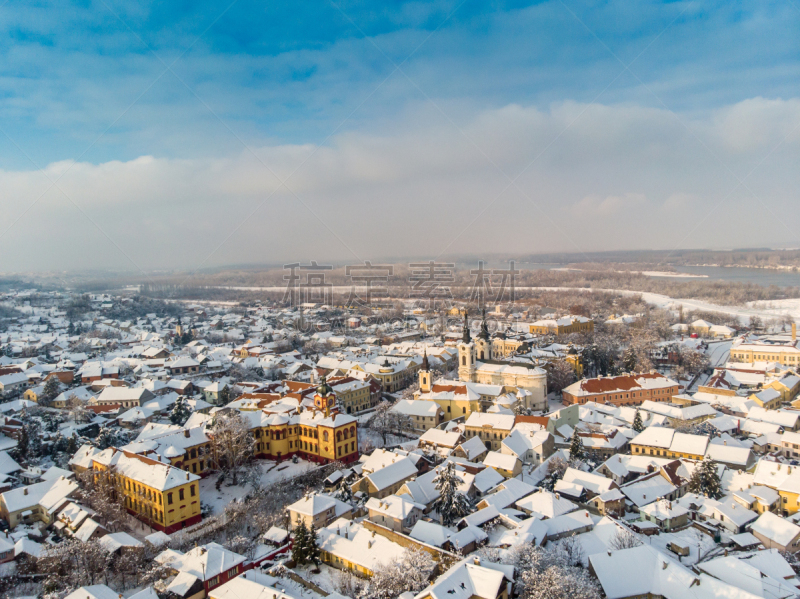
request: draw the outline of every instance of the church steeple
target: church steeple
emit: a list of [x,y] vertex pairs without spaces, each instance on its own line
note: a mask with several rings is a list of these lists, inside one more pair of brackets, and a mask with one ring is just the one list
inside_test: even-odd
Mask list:
[[486,320],[486,312],[484,307],[482,313],[482,321],[480,331],[476,338],[488,340],[490,336],[489,335],[488,328]]
[[424,350],[424,354],[422,363],[421,370],[427,371],[431,370],[429,368],[429,362],[428,360],[426,348]]
[[468,317],[468,311],[466,308],[464,311],[464,317],[463,334],[462,339],[463,343],[471,343],[471,337],[469,328]]

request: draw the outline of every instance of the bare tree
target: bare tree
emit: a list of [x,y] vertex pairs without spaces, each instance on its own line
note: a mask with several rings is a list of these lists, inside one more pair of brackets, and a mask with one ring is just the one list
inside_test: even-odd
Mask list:
[[123,528],[127,515],[124,503],[124,495],[117,490],[113,471],[96,471],[89,469],[77,476],[80,486],[79,496],[82,501],[96,512],[99,520],[109,531],[115,532]]
[[559,394],[576,380],[576,376],[573,367],[565,360],[556,360],[550,364],[547,370],[547,381],[548,391]]
[[643,544],[639,536],[629,530],[621,527],[615,534],[610,541],[608,546],[613,550],[619,550],[631,548],[639,546]]
[[386,401],[382,401],[376,408],[375,411],[367,423],[367,427],[380,435],[384,445],[386,445],[389,434],[404,434],[413,430],[413,424],[411,420],[407,415],[398,413],[392,409],[393,405]]
[[93,413],[86,408],[84,402],[73,393],[67,398],[67,407],[69,411],[70,417],[73,421],[80,424],[91,421],[94,415]]
[[238,484],[238,475],[242,466],[252,458],[255,441],[249,429],[247,422],[237,410],[221,410],[215,414],[210,430],[212,438],[212,451],[218,466],[223,472],[232,475],[232,484]]

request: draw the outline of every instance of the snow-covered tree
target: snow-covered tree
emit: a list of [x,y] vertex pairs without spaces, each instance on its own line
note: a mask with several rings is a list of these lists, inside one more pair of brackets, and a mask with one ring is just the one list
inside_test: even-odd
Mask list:
[[55,376],[51,376],[45,381],[41,399],[40,403],[45,406],[47,406],[59,395],[59,379]]
[[191,415],[191,411],[188,406],[185,398],[180,394],[170,413],[170,420],[173,424],[182,425],[186,422]]
[[597,582],[582,565],[583,555],[578,542],[574,539],[567,538],[547,549],[531,544],[524,545],[515,549],[513,562],[519,573],[517,584],[520,597],[527,599],[600,599],[600,588]]
[[360,596],[363,599],[393,599],[405,592],[410,592],[415,595],[427,586],[432,572],[436,564],[430,554],[415,546],[411,546],[406,549],[398,562],[386,561],[376,568],[367,586],[363,590]]
[[306,563],[308,536],[308,530],[305,524],[304,520],[300,519],[293,530],[292,560],[298,565],[301,565]]
[[124,496],[116,490],[112,471],[96,472],[90,469],[77,476],[80,484],[79,497],[85,504],[97,513],[96,518],[110,531],[114,532],[124,528],[124,523],[127,519],[127,513],[124,503]]
[[316,527],[312,524],[311,528],[308,530],[308,534],[306,538],[306,545],[305,558],[307,562],[312,564],[316,567],[318,567],[320,562],[321,552],[318,543],[318,536]]
[[398,413],[392,409],[392,404],[384,400],[377,405],[374,412],[367,423],[368,428],[380,435],[385,446],[389,435],[395,433],[402,434],[413,430],[413,424],[407,415]]
[[37,561],[38,573],[44,577],[43,588],[46,593],[66,594],[80,587],[108,582],[109,569],[111,556],[99,543],[96,539],[85,542],[68,538],[57,544],[45,545],[42,553]]
[[223,410],[215,413],[211,428],[212,438],[212,450],[218,461],[218,466],[224,473],[232,476],[232,484],[238,484],[238,475],[241,468],[253,455],[255,441],[245,420],[237,410]]
[[458,485],[464,482],[457,472],[454,462],[449,462],[444,466],[440,468],[437,475],[434,479],[434,485],[440,496],[433,502],[433,508],[439,513],[443,525],[448,527],[472,512],[472,507],[468,498],[458,490]]
[[640,411],[641,410],[637,409],[635,415],[634,420],[632,426],[633,430],[639,433],[643,431],[645,427],[644,426]]
[[353,499],[353,495],[352,490],[350,485],[344,477],[340,482],[335,493],[334,492],[334,497],[339,500],[346,503],[350,503]]
[[581,461],[586,457],[586,452],[581,438],[577,430],[574,430],[570,446],[570,461],[574,463]]
[[69,411],[69,415],[70,419],[77,423],[83,423],[91,421],[94,416],[94,414],[86,408],[84,401],[79,398],[73,393],[67,399],[67,407]]
[[230,400],[230,391],[228,385],[224,385],[222,389],[219,391],[218,398],[218,404],[222,406],[226,405]]
[[552,492],[557,482],[563,478],[564,474],[569,466],[568,462],[559,455],[557,455],[550,458],[547,463],[547,473],[538,486]]
[[718,463],[706,455],[704,460],[696,467],[688,483],[688,490],[699,495],[707,496],[714,499],[719,499],[723,495],[720,478],[718,472]]
[[626,528],[620,528],[611,539],[609,543],[610,550],[621,550],[636,547],[643,544],[643,542],[637,534]]
[[561,359],[555,361],[550,364],[547,370],[547,387],[549,392],[561,394],[562,390],[577,380],[573,367],[565,360]]

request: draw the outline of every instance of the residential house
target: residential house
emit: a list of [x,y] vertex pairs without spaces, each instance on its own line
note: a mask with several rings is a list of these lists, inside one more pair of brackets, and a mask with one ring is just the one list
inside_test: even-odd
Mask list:
[[332,567],[343,570],[348,570],[361,577],[370,577],[380,565],[399,562],[402,558],[405,548],[399,544],[392,541],[387,537],[375,534],[360,524],[344,519],[339,519],[318,531],[318,545],[321,551],[321,560]]
[[314,527],[319,529],[340,518],[349,519],[353,517],[352,506],[333,497],[316,493],[312,493],[288,506],[290,521],[293,526],[301,522],[308,528]]
[[768,549],[776,549],[785,553],[797,553],[800,549],[800,526],[771,512],[763,512],[750,526],[750,530],[755,537]]
[[445,414],[441,407],[436,402],[421,400],[399,400],[391,409],[395,412],[407,416],[411,421],[416,432],[424,432],[432,428],[438,427],[445,419]]
[[391,495],[382,499],[370,498],[365,505],[368,511],[368,520],[400,533],[407,534],[423,516],[426,506],[410,500],[407,495]]
[[155,561],[176,573],[175,577],[166,588],[169,594],[184,598],[195,597],[204,597],[216,588],[239,576],[246,568],[246,557],[233,552],[214,542],[195,547],[184,553],[178,550],[168,549],[156,556]]

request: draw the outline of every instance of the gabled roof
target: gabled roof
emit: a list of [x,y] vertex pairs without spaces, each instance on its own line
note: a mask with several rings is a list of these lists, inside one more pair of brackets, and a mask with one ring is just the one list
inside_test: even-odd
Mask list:
[[428,597],[435,599],[470,599],[474,598],[487,599],[495,599],[507,582],[513,582],[513,567],[486,562],[482,565],[480,559],[468,558],[456,564],[443,574],[430,586],[419,593],[414,599],[421,599]]
[[233,552],[214,542],[202,546],[196,547],[185,553],[174,550],[166,550],[155,558],[159,563],[202,580],[208,580],[235,567],[246,560],[245,556]]

